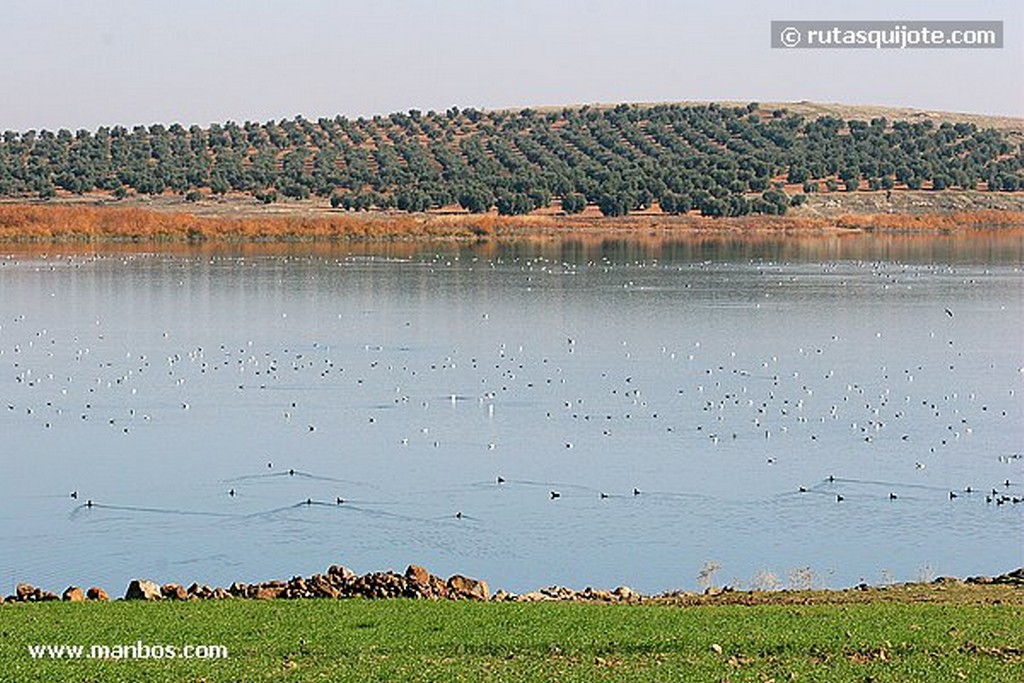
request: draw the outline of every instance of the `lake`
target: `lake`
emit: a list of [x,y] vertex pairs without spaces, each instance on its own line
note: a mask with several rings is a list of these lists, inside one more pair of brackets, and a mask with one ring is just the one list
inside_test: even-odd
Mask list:
[[131,578],[218,585],[312,574],[338,562],[362,573],[420,563],[438,574],[464,573],[517,592],[552,584],[604,587],[626,584],[645,592],[698,588],[701,569],[720,566],[712,581],[740,586],[827,586],[999,573],[1024,565],[1024,426],[1024,242],[1019,234],[985,233],[971,236],[713,237],[702,239],[600,239],[438,244],[48,248],[0,247],[0,592],[24,580],[57,591],[72,583],[120,593]]

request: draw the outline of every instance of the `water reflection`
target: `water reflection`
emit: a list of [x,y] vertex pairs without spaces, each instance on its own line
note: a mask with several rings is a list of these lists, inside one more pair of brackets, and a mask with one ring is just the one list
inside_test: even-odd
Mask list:
[[810,567],[831,586],[881,579],[882,569],[909,580],[925,567],[951,574],[994,573],[1022,563],[1023,487],[1021,237],[999,232],[983,238],[837,236],[623,240],[606,238],[470,244],[304,245],[211,245],[170,251],[28,249],[0,260],[0,424],[4,439],[0,493],[0,578],[49,584],[96,583],[115,590],[137,574],[168,581],[221,583],[308,574],[338,561],[364,572],[418,561],[441,573],[474,573],[515,591],[553,583],[633,586],[646,592],[691,586],[706,559],[722,563],[727,580],[748,581],[757,571]]
[[539,258],[576,265],[600,262],[625,263],[728,261],[817,262],[846,261],[887,261],[907,263],[944,263],[949,264],[1024,263],[1024,229],[1008,228],[997,230],[965,230],[943,234],[873,233],[841,229],[810,233],[732,232],[728,231],[667,235],[661,232],[649,234],[564,236],[552,235],[504,239],[500,237],[475,241],[413,241],[297,243],[206,243],[197,245],[168,243],[135,243],[7,245],[0,254],[48,257],[121,254],[160,253],[193,256],[287,256],[323,259],[363,257],[374,261],[420,259],[437,254],[484,261],[509,261]]

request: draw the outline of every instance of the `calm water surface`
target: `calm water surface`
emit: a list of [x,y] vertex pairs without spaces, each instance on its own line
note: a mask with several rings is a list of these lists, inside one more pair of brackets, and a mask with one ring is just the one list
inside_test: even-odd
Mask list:
[[68,584],[98,584],[118,593],[132,577],[218,584],[307,575],[339,562],[361,572],[423,564],[438,574],[465,573],[517,592],[555,583],[578,587],[628,584],[645,592],[694,587],[706,561],[722,565],[716,581],[743,585],[809,568],[819,586],[1002,572],[1024,564],[1024,473],[1024,318],[1021,238],[853,238],[678,242],[563,242],[374,248],[210,248],[160,253],[124,250],[97,253],[9,250],[0,259],[0,592],[24,580],[57,590]]

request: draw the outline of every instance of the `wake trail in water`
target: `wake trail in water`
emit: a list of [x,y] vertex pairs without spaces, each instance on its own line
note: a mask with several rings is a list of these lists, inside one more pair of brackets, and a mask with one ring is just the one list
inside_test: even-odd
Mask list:
[[282,478],[293,478],[314,481],[320,481],[368,487],[369,488],[379,488],[378,486],[362,481],[344,479],[322,475],[315,474],[292,469],[291,470],[257,474],[242,475],[235,477],[220,480],[223,484],[247,481],[269,481]]
[[892,482],[876,480],[852,478],[840,478],[836,477],[832,482],[826,480],[822,483],[832,483],[853,484],[881,486],[892,488],[907,488],[924,490],[943,491],[948,491],[948,488],[934,485],[907,483]]
[[187,510],[172,508],[160,508],[140,506],[106,504],[92,502],[79,505],[68,515],[72,520],[83,514],[85,510],[105,510],[127,512],[135,512],[151,514],[161,514],[179,516],[193,516],[223,518],[239,517],[239,515],[228,513],[220,513],[204,511]]
[[[407,521],[423,522],[436,521],[426,518],[400,514],[384,510],[379,510],[350,504],[357,501],[344,501],[340,503],[336,502],[308,499],[292,504],[244,516],[250,518],[271,516],[304,508],[327,508],[346,513],[353,512],[363,515],[372,517],[393,519]],[[362,504],[374,504],[369,501]]]

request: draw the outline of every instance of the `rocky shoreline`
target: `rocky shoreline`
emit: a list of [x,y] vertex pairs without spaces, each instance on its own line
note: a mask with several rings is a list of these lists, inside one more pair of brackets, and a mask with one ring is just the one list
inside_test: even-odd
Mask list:
[[[709,587],[702,593],[676,591],[645,596],[623,585],[611,590],[587,588],[579,591],[563,586],[553,586],[517,595],[500,589],[492,595],[485,581],[456,574],[446,579],[432,574],[420,565],[409,565],[404,574],[388,571],[359,575],[344,566],[333,565],[323,574],[249,584],[236,582],[225,588],[194,583],[187,587],[174,583],[160,584],[143,578],[131,581],[125,592],[123,600],[163,601],[222,600],[226,599],[283,600],[308,599],[391,599],[464,600],[484,602],[581,602],[615,604],[639,604],[652,601],[674,601],[705,597],[713,598],[740,593],[729,587]],[[0,597],[0,604],[47,602],[107,602],[111,598],[103,588],[70,586],[59,594],[25,583],[18,583],[14,594]],[[1024,567],[995,577],[979,576],[964,579],[940,577],[929,585],[946,586],[953,584],[980,586],[1003,586],[1024,590]],[[782,591],[747,591],[743,595],[774,594]],[[848,590],[863,591],[873,588],[865,583]],[[838,594],[845,591],[823,591]]]

